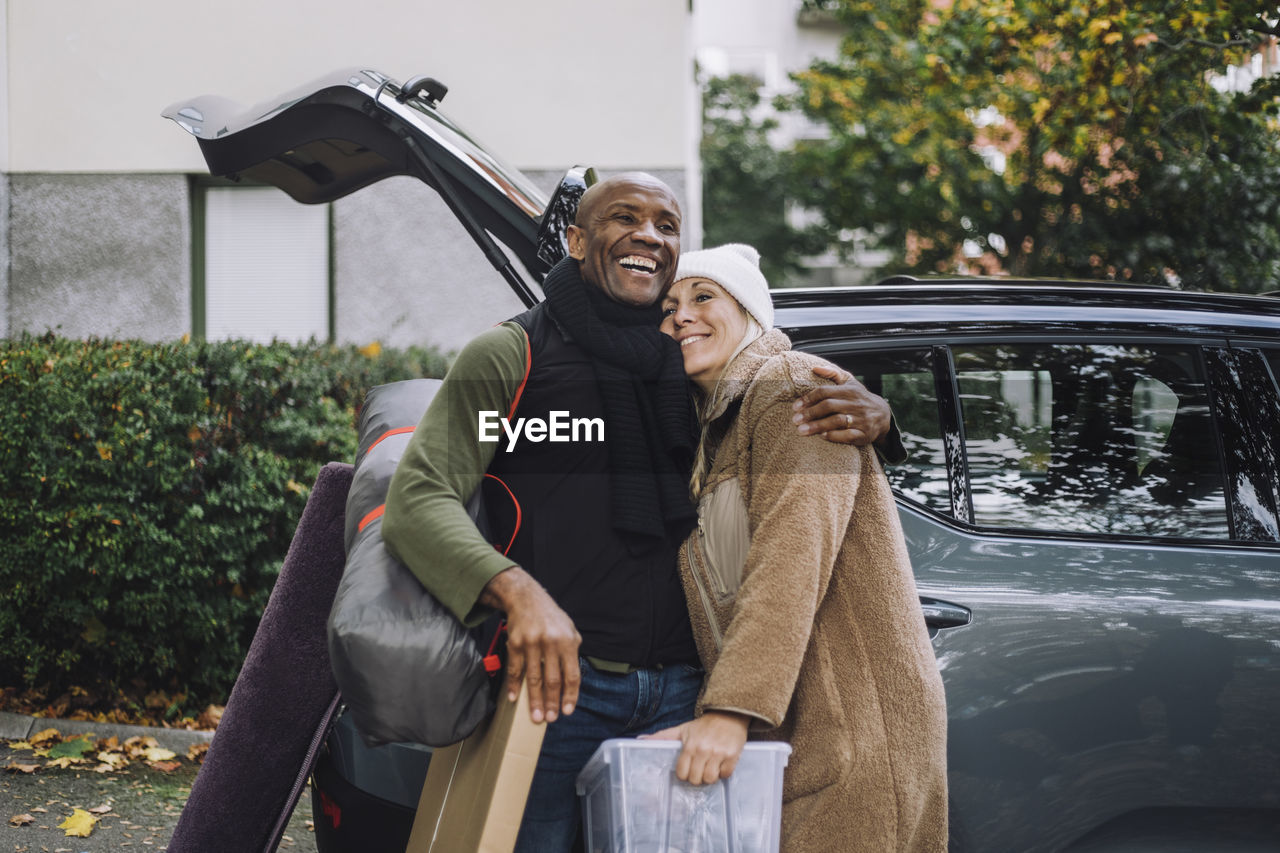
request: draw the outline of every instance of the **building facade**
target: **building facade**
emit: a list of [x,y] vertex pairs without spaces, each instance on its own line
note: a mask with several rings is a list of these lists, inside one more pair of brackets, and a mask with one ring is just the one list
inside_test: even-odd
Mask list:
[[[787,148],[799,140],[825,139],[830,131],[796,112],[779,113],[770,106],[774,96],[794,93],[795,87],[788,76],[809,67],[816,60],[836,60],[847,32],[826,0],[698,0],[693,15],[694,50],[699,74],[703,79],[741,75],[758,79],[762,105],[761,112],[779,123],[771,142],[779,148]],[[791,283],[798,286],[845,286],[867,284],[873,280],[874,270],[888,259],[885,252],[859,252],[850,260],[841,259],[833,250],[804,260],[805,272],[796,275]],[[796,227],[808,224],[814,214],[794,206],[786,214]]]
[[639,15],[625,5],[566,0],[531,5],[509,0],[477,5],[374,0],[357,7],[325,0],[307,5],[230,0],[212,7],[147,0],[102,4],[86,0],[0,0],[0,337],[32,333],[167,340],[187,334],[258,339],[331,338],[339,343],[428,344],[452,349],[520,306],[434,192],[412,178],[391,178],[326,206],[299,205],[277,190],[211,181],[194,139],[159,114],[167,105],[199,94],[218,94],[250,107],[338,68],[361,65],[402,80],[427,73],[451,87],[442,109],[473,136],[548,192],[573,164],[593,165],[602,175],[631,168],[654,172],[671,183],[696,221],[696,180],[689,0],[658,0]]

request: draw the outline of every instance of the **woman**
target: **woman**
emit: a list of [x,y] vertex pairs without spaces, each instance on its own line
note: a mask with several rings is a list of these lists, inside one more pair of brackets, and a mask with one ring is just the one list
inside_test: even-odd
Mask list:
[[686,371],[696,386],[703,433],[691,485],[700,521],[681,551],[681,570],[699,650],[708,674],[696,719],[654,736],[683,740],[676,775],[698,785],[729,776],[747,738],[788,741],[793,750],[784,778],[783,850],[940,851],[946,849],[945,706],[941,680],[926,629],[892,495],[874,451],[798,436],[793,426],[791,401],[814,386],[813,367],[826,362],[791,349],[786,335],[772,328],[773,309],[756,251],[747,245],[729,245],[682,255],[675,282],[663,299],[662,331],[681,344]]

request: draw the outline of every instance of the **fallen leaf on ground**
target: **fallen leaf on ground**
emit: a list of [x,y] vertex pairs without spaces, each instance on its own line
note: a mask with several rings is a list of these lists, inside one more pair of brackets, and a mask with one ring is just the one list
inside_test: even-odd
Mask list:
[[28,741],[35,747],[39,747],[56,742],[61,739],[60,733],[54,728],[49,728],[28,737]]
[[49,757],[56,759],[69,757],[79,759],[89,752],[94,751],[95,745],[92,735],[86,735],[63,741],[51,747],[49,751]]
[[158,747],[158,743],[154,737],[148,736],[137,736],[127,739],[122,746],[126,754],[132,758],[137,758],[142,756],[146,749]]
[[72,815],[64,819],[57,827],[64,829],[66,836],[87,837],[91,834],[99,818],[80,808],[75,808]]
[[104,804],[88,809],[89,813],[100,815],[108,813],[112,811],[112,806],[109,804]]
[[71,766],[88,763],[86,759],[67,756],[58,758],[52,759],[46,762],[46,767],[55,767],[65,769]]
[[9,824],[12,826],[25,826],[32,823],[36,820],[32,815],[24,813],[22,814],[12,816],[9,820]]
[[121,752],[104,750],[98,753],[96,757],[98,761],[109,766],[109,769],[121,769],[129,764],[129,759]]
[[18,751],[33,750],[34,746],[29,742],[24,740],[18,741],[10,741],[8,745],[11,750]]
[[202,742],[189,745],[187,752],[187,758],[192,761],[198,763],[203,763],[204,758],[209,749],[209,742]]
[[149,762],[159,762],[168,761],[176,758],[176,752],[156,746],[152,746],[142,752],[142,757]]
[[39,769],[39,765],[31,764],[22,764],[12,761],[4,768],[8,771],[25,773],[29,774],[34,772]]
[[225,706],[209,704],[196,719],[197,724],[206,729],[216,729],[222,717],[225,710]]
[[177,761],[148,761],[148,766],[156,770],[168,773],[177,769],[182,765]]

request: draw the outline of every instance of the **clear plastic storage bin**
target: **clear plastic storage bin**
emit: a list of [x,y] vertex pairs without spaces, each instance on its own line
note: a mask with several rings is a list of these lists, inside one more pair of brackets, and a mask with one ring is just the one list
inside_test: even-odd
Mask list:
[[780,742],[748,742],[731,778],[710,785],[696,786],[677,780],[674,771],[681,744],[677,741],[613,739],[603,743],[579,775],[576,784],[583,806],[586,849],[590,853],[776,853],[779,848],[783,771],[792,748]]

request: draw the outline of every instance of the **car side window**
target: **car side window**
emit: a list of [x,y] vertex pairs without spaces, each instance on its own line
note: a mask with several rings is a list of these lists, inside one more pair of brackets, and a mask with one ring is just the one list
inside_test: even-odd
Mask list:
[[897,494],[943,514],[952,515],[947,466],[936,392],[932,352],[926,348],[899,351],[859,352],[836,360],[851,372],[871,391],[885,398],[889,403],[908,455],[905,462],[884,466],[891,485]]
[[1026,344],[952,347],[952,356],[959,393],[974,523],[978,526],[1094,534],[1229,538],[1222,467],[1201,363],[1194,348],[1164,345]]
[[1234,538],[1243,540],[1280,542],[1280,487],[1274,473],[1280,465],[1280,387],[1277,383],[1275,370],[1280,364],[1280,352],[1243,345],[1228,347],[1205,346],[1204,352],[1211,382],[1215,390],[1213,403],[1230,475],[1229,505],[1232,517]]

